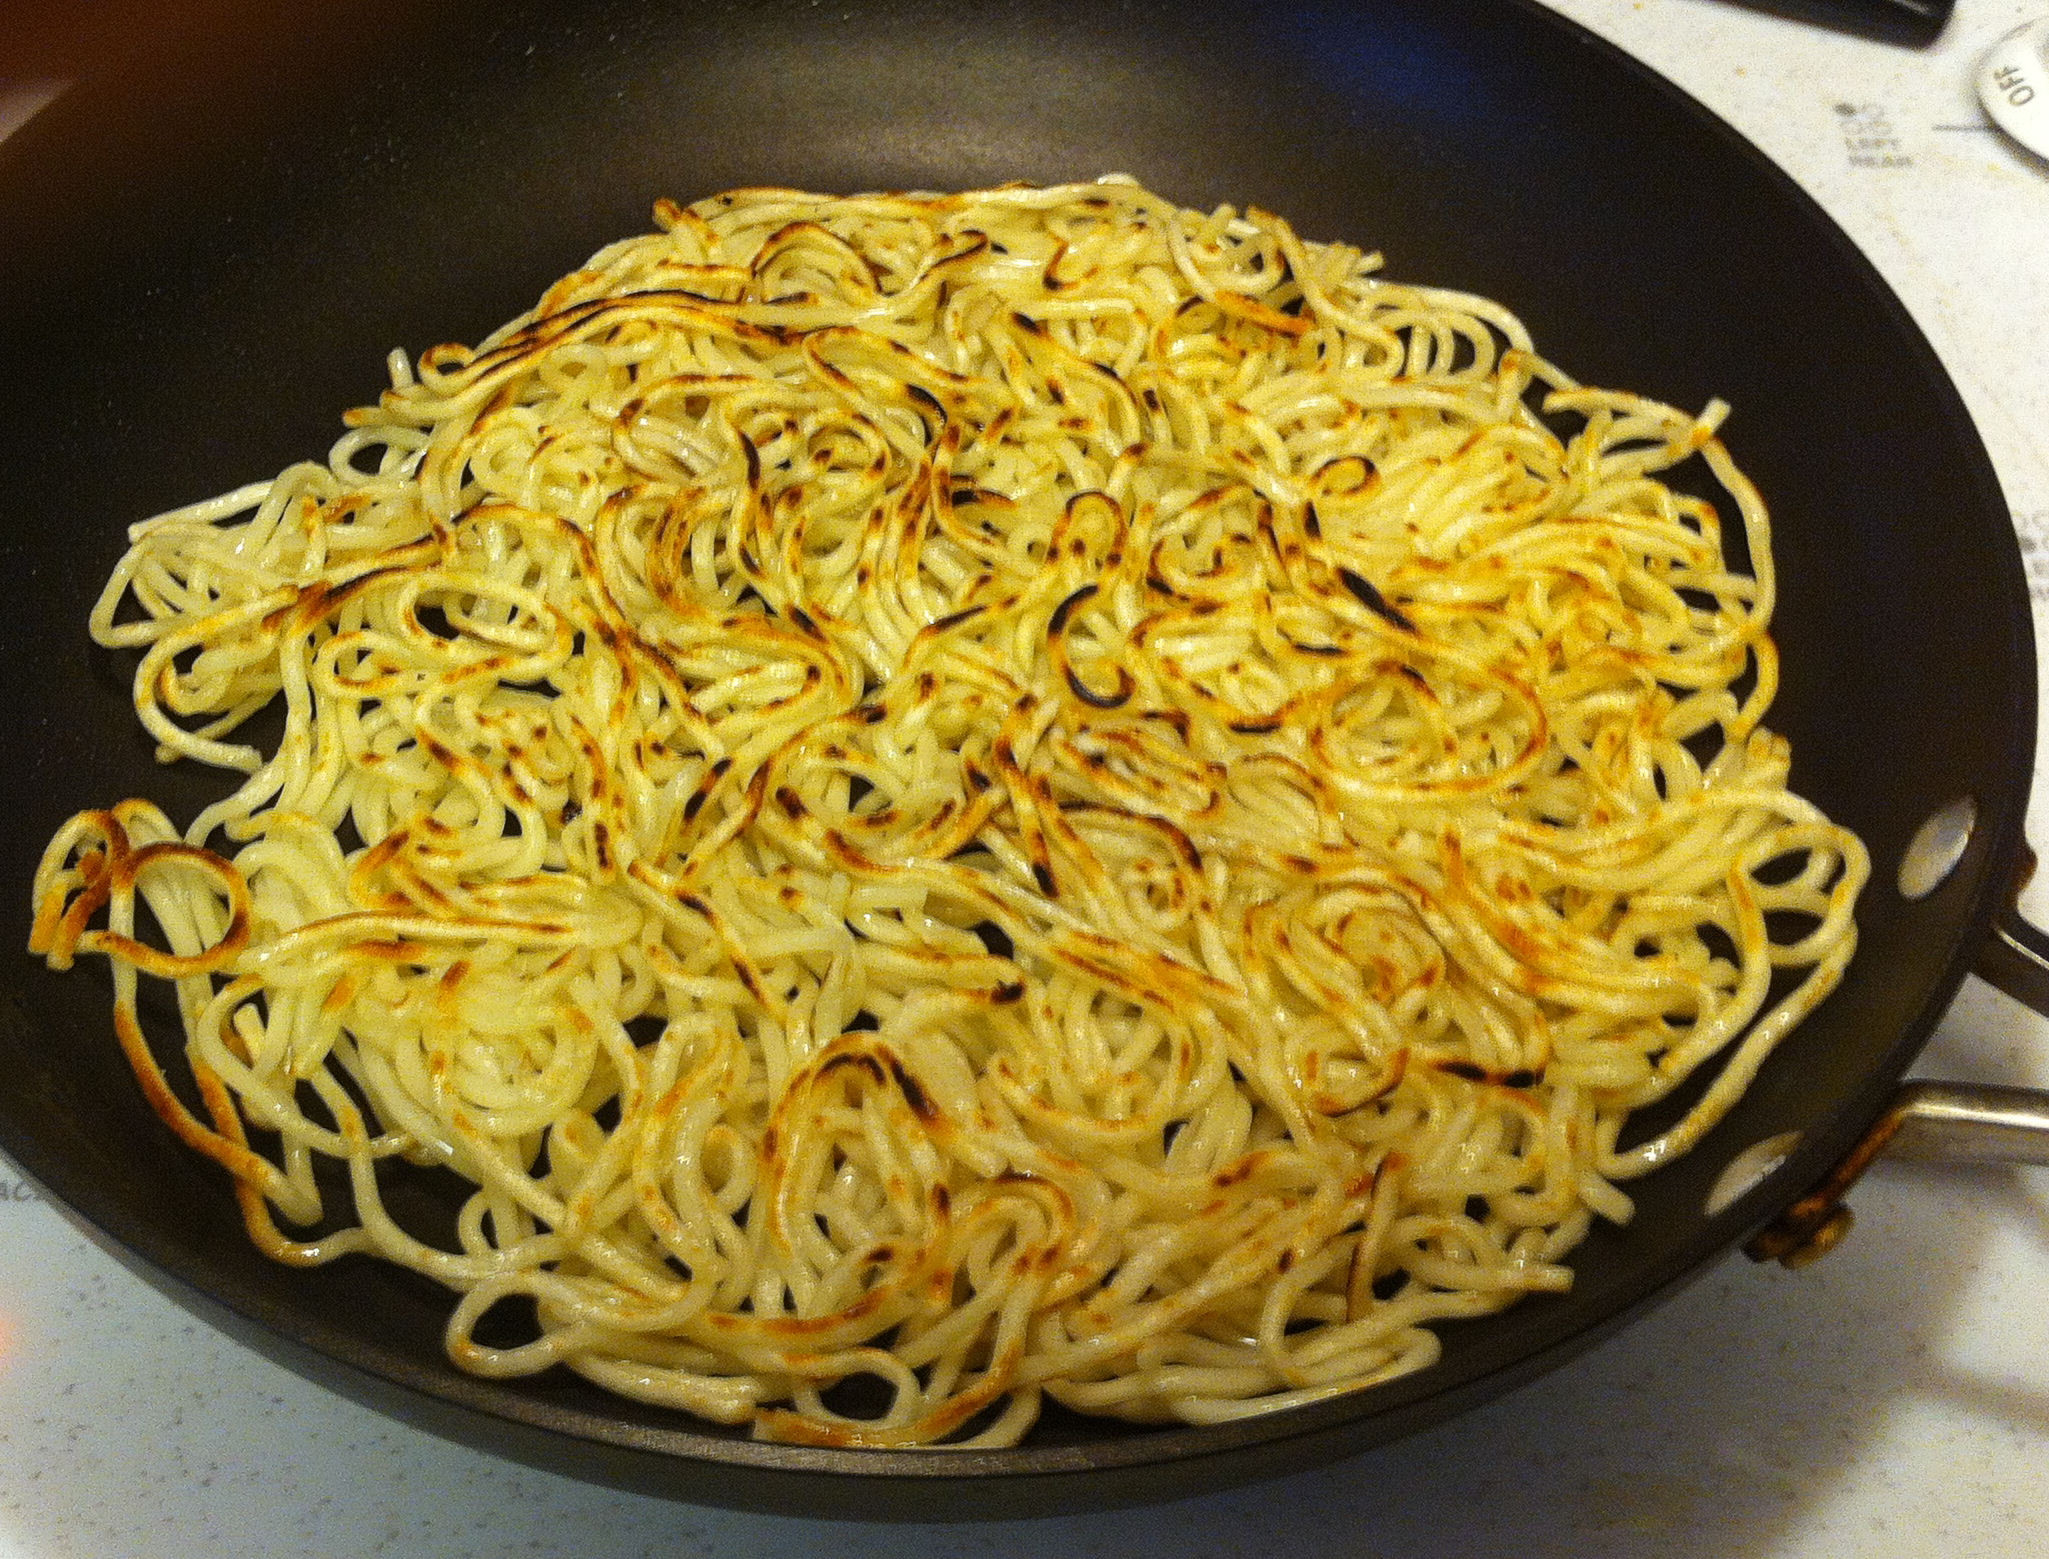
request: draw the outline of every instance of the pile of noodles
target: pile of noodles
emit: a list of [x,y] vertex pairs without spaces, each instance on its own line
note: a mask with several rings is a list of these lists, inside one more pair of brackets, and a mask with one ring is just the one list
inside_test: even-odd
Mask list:
[[[1261,210],[1189,212],[1117,178],[1073,187],[844,199],[758,189],[656,210],[659,232],[608,247],[483,345],[403,358],[327,460],[139,525],[91,620],[97,642],[141,651],[134,702],[162,753],[242,771],[245,782],[180,833],[147,801],[81,814],[54,839],[36,881],[36,952],[111,957],[120,1041],[165,1121],[233,1174],[252,1238],[293,1264],[371,1252],[450,1287],[449,1354],[490,1377],[565,1366],[610,1389],[792,1442],[875,1446],[1016,1441],[1047,1397],[1089,1413],[1207,1423],[1353,1390],[1430,1363],[1436,1323],[1560,1288],[1592,1218],[1626,1219],[1625,1180],[1694,1144],[1850,959],[1863,848],[1788,789],[1789,746],[1759,724],[1776,687],[1767,515],[1703,416],[1572,382],[1495,302],[1381,280],[1376,256],[1305,240]],[[409,1165],[445,1166],[475,1186],[451,1233],[402,1228],[384,1198]],[[191,1079],[161,1071],[137,1019],[138,976],[175,981]],[[1677,1124],[1625,1151],[1617,1134],[1714,1059]],[[1697,455],[1741,527],[1656,474]],[[275,751],[237,744],[236,727],[281,700]]]

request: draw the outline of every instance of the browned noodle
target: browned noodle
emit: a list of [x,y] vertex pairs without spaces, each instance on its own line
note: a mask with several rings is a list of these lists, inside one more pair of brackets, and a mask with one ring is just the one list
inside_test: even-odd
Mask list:
[[[863,1445],[1011,1443],[1055,1400],[1143,1421],[1212,1421],[1356,1389],[1432,1361],[1435,1323],[1559,1288],[1592,1217],[1627,1218],[1623,1180],[1695,1143],[1850,959],[1864,849],[1787,787],[1789,747],[1760,724],[1776,686],[1768,518],[1715,433],[1721,419],[1571,382],[1497,303],[1381,279],[1375,256],[1303,240],[1266,212],[1189,212],[1113,178],[1084,186],[844,198],[755,189],[656,210],[660,232],[612,245],[482,345],[404,359],[328,460],[142,524],[92,617],[99,642],[141,650],[135,703],[163,749],[248,775],[182,833],[144,800],[81,814],[54,839],[36,879],[35,952],[111,957],[120,1037],[160,1114],[235,1176],[253,1238],[286,1262],[374,1252],[457,1289],[447,1346],[465,1368],[508,1377],[563,1364],[614,1390],[792,1441]],[[399,1227],[382,1200],[398,1160],[451,1167],[477,1187],[444,1246]],[[178,1101],[135,1016],[138,974],[175,981],[205,1119]],[[1620,1152],[1623,1121],[1715,1063],[1677,1125]],[[1734,506],[1738,567],[1716,506],[1659,479],[1697,456]],[[235,742],[241,722],[282,699],[286,727],[272,753]],[[527,1339],[485,1343],[506,1299],[531,1302]],[[346,1166],[346,1207],[315,1183],[317,1161]],[[859,1417],[840,1383],[875,1377]],[[164,941],[137,937],[138,897]]]

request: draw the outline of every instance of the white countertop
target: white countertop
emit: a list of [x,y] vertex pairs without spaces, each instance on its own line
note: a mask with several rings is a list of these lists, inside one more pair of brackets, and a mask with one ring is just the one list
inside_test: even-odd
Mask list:
[[[2049,1172],[1881,1166],[1857,1193],[1858,1232],[1830,1258],[1798,1275],[1732,1257],[1659,1312],[1564,1370],[1453,1423],[1347,1463],[1254,1488],[1135,1512],[969,1527],[866,1527],[704,1510],[590,1487],[451,1446],[332,1396],[212,1333],[87,1245],[0,1161],[0,1559],[288,1556],[743,1556],[818,1552],[924,1559],[1012,1556],[1396,1556],[1431,1559],[1481,1554],[1815,1559],[2049,1555]],[[1551,0],[1701,98],[1787,167],[1869,253],[1927,332],[1970,406],[2005,485],[2034,577],[2039,638],[2049,640],[2049,167],[1996,136],[1971,95],[1975,62],[2002,33],[2049,9],[2049,0],[1961,0],[1944,41],[1923,54],[1862,42],[1703,0]],[[2049,1024],[1972,981],[1923,1060],[1922,1074],[2049,1085]],[[2037,772],[2035,838],[2049,840],[2049,784]]]

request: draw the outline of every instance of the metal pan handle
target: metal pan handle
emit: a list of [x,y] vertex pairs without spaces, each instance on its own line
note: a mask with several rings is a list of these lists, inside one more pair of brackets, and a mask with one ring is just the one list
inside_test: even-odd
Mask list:
[[1977,973],[1999,989],[2045,1016],[2049,1016],[2049,936],[2024,918],[2016,905],[2010,905],[1995,923],[1993,934],[1981,953],[1975,967]]
[[[1789,1267],[1800,1267],[1826,1253],[1850,1230],[1852,1214],[1842,1199],[1880,1153],[1908,1159],[2049,1166],[2049,1090],[1922,1080],[1903,1083],[1874,1125],[1822,1182],[1746,1244],[1745,1251],[1758,1261],[1777,1260]],[[2015,904],[2001,913],[1974,969],[1982,978],[2044,1016],[2049,1018],[2049,935],[2024,918]],[[2021,880],[2034,863],[2029,857]]]

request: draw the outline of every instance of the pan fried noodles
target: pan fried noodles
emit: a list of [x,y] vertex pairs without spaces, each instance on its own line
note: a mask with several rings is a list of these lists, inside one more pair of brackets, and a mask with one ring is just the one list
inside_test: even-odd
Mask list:
[[[1495,302],[1381,280],[1376,256],[1304,240],[1263,211],[1187,212],[1117,178],[1075,187],[840,199],[756,189],[657,210],[659,232],[608,247],[480,347],[395,356],[379,406],[354,412],[330,459],[139,525],[90,622],[97,642],[141,651],[134,703],[161,750],[248,776],[181,833],[146,800],[77,816],[37,874],[35,952],[110,957],[119,1039],[158,1112],[233,1175],[251,1236],[291,1264],[369,1252],[449,1285],[451,1357],[491,1377],[565,1366],[612,1390],[789,1441],[866,1446],[1015,1442],[1043,1400],[1143,1421],[1217,1421],[1353,1390],[1432,1362],[1436,1323],[1570,1284],[1564,1258],[1596,1218],[1628,1218],[1623,1182],[1695,1144],[1850,959],[1864,849],[1788,789],[1789,745],[1760,724],[1776,687],[1767,514],[1715,435],[1721,404],[1697,416],[1569,380]],[[401,1227],[385,1198],[404,1165],[444,1166],[475,1186],[451,1231]],[[192,1076],[172,1086],[138,1020],[139,976],[174,984]],[[1698,456],[1741,527],[1732,561],[1718,510],[1657,477]],[[1624,1147],[1624,1120],[1694,1078],[1650,1139]],[[281,702],[275,751],[237,743],[237,727]]]

